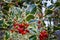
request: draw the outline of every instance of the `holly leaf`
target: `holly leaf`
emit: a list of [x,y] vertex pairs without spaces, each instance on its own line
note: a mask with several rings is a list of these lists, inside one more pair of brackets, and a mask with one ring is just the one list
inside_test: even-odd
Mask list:
[[55,4],[55,8],[56,7],[60,6],[60,2],[56,2]]
[[16,14],[18,12],[16,10],[17,8],[13,6],[14,7],[11,7],[9,11],[12,13]]
[[49,15],[52,14],[53,10],[47,9],[45,15]]
[[35,30],[32,28],[29,29],[30,33],[34,34],[37,33],[36,30]]
[[5,34],[6,36],[6,40],[10,37],[10,32],[8,31],[7,30]]
[[30,13],[31,14],[35,14],[36,10],[36,6],[37,5],[33,4],[31,5],[27,8],[26,13],[29,14]]
[[30,14],[30,15],[27,16],[26,19],[28,21],[35,18],[34,16]]
[[33,35],[29,37],[29,40],[37,40],[36,35]]
[[60,26],[58,27],[54,26],[54,30],[60,30]]
[[43,22],[45,21],[42,21],[43,25],[45,26],[47,25]]
[[2,28],[2,25],[4,21],[2,20],[0,20],[0,28]]
[[3,28],[6,28],[10,25],[6,22],[4,22],[2,25]]
[[21,13],[22,13],[19,7],[12,7],[11,9],[10,7],[11,13],[11,17],[14,18],[17,14],[19,18],[20,16],[21,18]]
[[0,24],[3,24],[3,20],[0,20]]

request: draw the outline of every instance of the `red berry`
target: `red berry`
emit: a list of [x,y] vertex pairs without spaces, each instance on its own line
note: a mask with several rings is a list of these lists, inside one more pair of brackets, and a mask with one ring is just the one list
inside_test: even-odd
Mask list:
[[23,35],[27,33],[28,32],[25,31],[21,32],[22,34]]
[[18,30],[20,33],[24,31],[24,29],[22,28],[18,28]]
[[38,21],[38,24],[42,23],[40,22],[42,21]]
[[19,24],[19,27],[22,28],[26,25],[23,24]]
[[45,40],[47,37],[48,39],[48,34],[46,30],[43,30],[40,34],[39,39],[40,37],[40,40],[43,40],[41,39]]
[[24,29],[26,25],[26,29],[29,25],[30,24],[24,24],[26,23],[18,24],[16,23],[12,25],[15,27],[13,28],[17,29],[18,32],[22,34],[22,35],[27,33],[28,32],[30,31]]

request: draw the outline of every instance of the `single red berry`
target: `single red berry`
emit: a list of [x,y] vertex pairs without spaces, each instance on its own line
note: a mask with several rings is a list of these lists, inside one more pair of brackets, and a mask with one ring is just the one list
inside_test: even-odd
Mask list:
[[18,30],[20,33],[24,31],[24,29],[22,28],[18,28]]
[[42,21],[38,21],[38,24],[42,23],[40,22]]
[[27,32],[28,31],[24,31],[20,33],[23,35],[27,33]]
[[23,24],[19,24],[19,27],[22,28],[26,25]]

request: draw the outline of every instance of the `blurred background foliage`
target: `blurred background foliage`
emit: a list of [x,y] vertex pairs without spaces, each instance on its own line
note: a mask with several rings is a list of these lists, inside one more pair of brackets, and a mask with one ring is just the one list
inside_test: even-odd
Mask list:
[[[60,0],[58,0],[54,3],[54,1],[53,0],[50,0],[51,1],[51,5],[50,6],[47,6],[48,3],[46,2],[49,1],[49,0],[45,0],[44,3],[42,3],[43,2],[43,0],[0,0],[0,28],[7,29],[7,30],[11,30],[12,26],[14,22],[13,20],[16,18],[18,20],[18,22],[22,22],[23,20],[30,21],[30,20],[35,18],[35,19],[44,20],[42,21],[43,22],[43,26],[45,26],[45,29],[47,28],[49,34],[49,40],[53,40],[54,39],[54,37],[51,37],[51,35],[53,35],[54,32],[57,30],[60,30]],[[48,20],[49,21],[48,27],[45,26],[45,23],[43,21],[45,21]],[[44,13],[42,12],[42,7],[44,7],[45,9]],[[33,40],[36,40],[36,36],[35,35],[33,35],[34,38],[33,38]],[[51,21],[53,21],[53,23],[54,25],[53,26],[51,25]],[[36,15],[40,15],[37,18]],[[32,38],[32,36],[31,37],[29,37],[29,39]],[[43,19],[43,18],[45,18]],[[52,31],[52,30],[54,30]],[[45,15],[44,15],[45,14]]]

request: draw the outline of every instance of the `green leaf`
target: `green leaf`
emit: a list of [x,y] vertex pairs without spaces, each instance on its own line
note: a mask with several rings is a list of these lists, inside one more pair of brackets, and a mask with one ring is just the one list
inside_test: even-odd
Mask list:
[[37,33],[36,30],[32,29],[31,30],[30,32],[34,34]]
[[56,2],[55,4],[55,8],[56,7],[60,6],[60,2]]
[[3,8],[8,11],[10,9],[8,8],[10,7],[6,6]]
[[14,7],[10,8],[11,10],[11,16],[12,18],[16,17],[17,14],[17,17],[21,17],[22,12],[21,11],[19,7]]
[[2,25],[4,21],[2,20],[0,20],[0,28],[4,28],[3,27]]
[[8,40],[8,39],[10,36],[10,32],[8,31],[7,30],[5,34],[6,36],[6,40]]
[[30,14],[30,15],[27,16],[26,19],[28,21],[35,18],[34,17],[34,16]]
[[54,27],[54,30],[60,30],[60,26],[58,27]]
[[3,14],[4,13],[0,12],[0,20],[2,18]]
[[10,21],[7,23],[11,25],[13,23]]
[[2,11],[4,15],[8,15],[8,11],[4,9]]
[[31,14],[35,14],[36,10],[36,6],[37,5],[33,4],[31,5],[27,8],[26,13],[29,14],[30,13]]
[[45,26],[47,25],[43,22],[45,21],[42,21],[43,25]]
[[53,10],[47,9],[45,15],[49,15],[52,14]]
[[0,24],[3,24],[3,20],[0,20]]
[[48,3],[44,3],[44,6],[48,5],[46,4]]
[[36,35],[33,35],[29,37],[29,40],[37,40]]
[[51,30],[51,26],[46,27],[49,29],[47,30],[49,34],[53,33]]
[[7,28],[8,26],[8,24],[7,23],[3,23],[3,28]]

